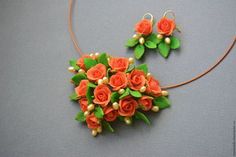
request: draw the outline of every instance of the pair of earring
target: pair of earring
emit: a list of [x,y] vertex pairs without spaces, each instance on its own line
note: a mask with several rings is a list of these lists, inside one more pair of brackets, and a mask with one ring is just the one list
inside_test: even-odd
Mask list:
[[142,20],[138,22],[135,26],[135,33],[132,38],[128,39],[126,43],[126,47],[133,48],[134,48],[134,55],[136,59],[141,59],[145,52],[145,49],[154,49],[158,50],[161,55],[165,58],[168,58],[171,49],[178,49],[180,46],[180,40],[176,37],[173,36],[173,33],[176,29],[179,33],[180,32],[179,28],[176,26],[175,19],[175,14],[172,10],[167,10],[163,15],[163,16],[156,24],[157,31],[158,33],[157,34],[153,33],[154,18],[152,14],[151,13],[147,13],[143,16]]

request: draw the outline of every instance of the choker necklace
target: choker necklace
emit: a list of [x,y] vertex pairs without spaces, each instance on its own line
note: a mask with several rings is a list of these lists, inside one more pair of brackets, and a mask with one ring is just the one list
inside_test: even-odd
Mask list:
[[134,58],[115,57],[106,53],[97,53],[84,54],[79,46],[72,28],[72,12],[73,0],[69,0],[69,5],[68,28],[72,42],[76,50],[80,55],[80,59],[73,59],[69,61],[70,67],[67,69],[74,74],[70,82],[75,85],[75,91],[70,95],[70,99],[79,103],[81,109],[76,116],[75,120],[82,122],[86,122],[88,127],[91,131],[91,135],[95,136],[103,131],[103,128],[113,133],[112,123],[119,120],[129,125],[136,120],[141,120],[147,124],[151,124],[145,113],[152,112],[158,112],[170,106],[170,102],[168,98],[168,92],[165,90],[179,87],[190,83],[206,75],[214,69],[224,60],[234,47],[236,40],[236,36],[225,52],[214,64],[198,75],[186,81],[171,85],[164,86],[160,86],[158,80],[153,77],[151,73],[149,73],[148,68],[146,64],[134,65]]

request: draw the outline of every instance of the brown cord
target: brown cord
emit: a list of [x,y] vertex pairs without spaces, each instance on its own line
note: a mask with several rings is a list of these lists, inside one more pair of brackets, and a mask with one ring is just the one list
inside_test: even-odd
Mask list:
[[192,82],[202,77],[207,74],[219,65],[227,56],[231,51],[234,46],[236,42],[236,37],[234,37],[234,39],[232,43],[222,56],[210,67],[208,69],[201,73],[189,80],[176,84],[162,87],[160,87],[164,90],[174,88],[179,87]]
[[[179,87],[190,83],[204,76],[210,72],[218,66],[227,56],[230,53],[234,46],[236,42],[236,37],[235,35],[233,41],[229,46],[229,47],[221,57],[210,67],[203,72],[201,73],[189,80],[181,82],[181,83],[170,85],[162,87],[160,88],[163,90],[165,90]],[[72,12],[73,0],[69,0],[69,9],[68,24],[68,28],[70,35],[71,38],[75,48],[81,56],[83,53],[79,46],[74,33],[72,27]]]
[[83,53],[79,46],[74,33],[72,27],[72,12],[73,0],[69,0],[69,7],[68,22],[68,28],[70,35],[71,39],[76,50],[82,57]]

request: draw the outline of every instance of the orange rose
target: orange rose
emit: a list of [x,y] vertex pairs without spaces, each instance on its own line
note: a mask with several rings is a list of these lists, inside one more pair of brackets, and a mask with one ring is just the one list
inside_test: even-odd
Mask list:
[[107,107],[103,110],[104,114],[104,118],[105,120],[110,122],[115,120],[117,118],[118,114],[118,112],[111,107]]
[[103,107],[107,106],[107,105],[110,101],[111,96],[111,92],[107,85],[102,84],[100,85],[99,85],[95,88],[94,93],[94,98],[93,102],[96,104],[98,104]]
[[84,62],[85,57],[86,58],[90,58],[95,59],[95,57],[92,57],[88,55],[83,55],[82,57],[77,60],[77,64],[81,69],[86,70]]
[[87,110],[88,102],[87,98],[83,97],[85,98],[81,98],[79,101],[80,107],[83,112],[85,112]]
[[176,27],[175,22],[174,20],[163,17],[157,24],[157,29],[160,34],[168,36],[172,34],[175,28]]
[[97,120],[97,116],[96,118],[94,114],[90,114],[92,115],[88,115],[86,118],[86,121],[88,128],[92,129],[96,129],[101,126],[100,125],[98,118]]
[[155,78],[151,76],[151,78],[150,76],[147,80],[147,87],[146,92],[151,94],[155,96],[160,96],[161,94],[161,90],[158,80],[155,80]]
[[135,25],[135,31],[140,34],[147,35],[149,35],[152,31],[152,22],[151,21],[147,19],[144,19],[142,20]]
[[137,101],[130,96],[126,97],[125,98],[120,100],[119,103],[119,107],[118,111],[119,115],[124,116],[133,116],[135,112],[136,108],[138,105]]
[[75,93],[79,96],[86,96],[87,88],[87,84],[90,82],[87,80],[81,80],[81,81],[78,87],[75,88]]
[[113,89],[114,90],[118,90],[122,88],[125,88],[127,85],[127,81],[128,83],[126,75],[124,72],[117,72],[117,73],[111,76],[110,79],[109,83],[111,87],[112,85]]
[[134,70],[129,74],[128,75],[128,81],[130,88],[134,90],[138,90],[145,85],[145,80],[146,82],[145,77],[145,75],[143,71],[139,70]]
[[112,70],[124,72],[128,67],[129,65],[129,60],[126,58],[111,58],[109,62],[109,64],[112,69]]
[[152,107],[152,102],[153,98],[149,96],[142,96],[138,101],[140,105],[141,105],[143,110],[146,111],[150,110]]
[[99,81],[97,80],[101,79],[106,76],[106,66],[100,63],[91,68],[87,71],[87,75],[88,79],[94,81]]

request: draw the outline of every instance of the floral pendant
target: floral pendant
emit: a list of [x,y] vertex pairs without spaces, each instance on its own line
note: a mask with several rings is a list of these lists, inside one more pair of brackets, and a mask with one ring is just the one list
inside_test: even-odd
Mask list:
[[133,123],[136,120],[142,120],[147,124],[151,124],[146,114],[150,111],[157,112],[170,106],[170,102],[167,97],[169,92],[165,91],[162,91],[158,81],[148,72],[148,68],[146,64],[142,64],[135,66],[133,58],[119,58],[107,55],[106,53],[97,53],[89,55],[85,55],[77,60],[70,60],[70,67],[67,69],[75,74],[70,81],[75,85],[75,91],[70,95],[70,99],[79,103],[81,111],[78,112],[75,119],[80,122],[86,122],[89,129],[91,129],[92,135],[95,136],[104,129],[114,133],[114,130],[111,123],[117,120],[124,122],[129,125]]

